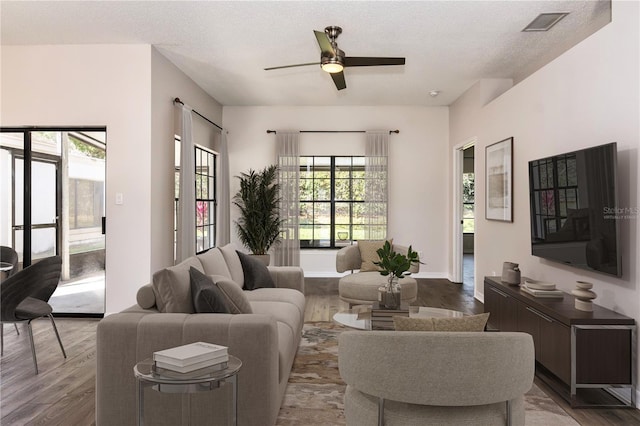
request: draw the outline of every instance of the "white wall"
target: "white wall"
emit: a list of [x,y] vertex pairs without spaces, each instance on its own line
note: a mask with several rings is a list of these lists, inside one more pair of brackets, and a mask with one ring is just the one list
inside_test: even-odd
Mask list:
[[483,277],[494,272],[500,274],[502,261],[519,262],[524,276],[552,282],[565,291],[573,290],[576,280],[592,281],[598,297],[594,302],[640,321],[640,291],[638,287],[639,243],[640,228],[637,215],[622,221],[620,232],[622,252],[623,276],[619,278],[589,272],[540,259],[530,254],[530,237],[528,171],[528,161],[555,154],[616,141],[618,145],[618,191],[620,207],[638,208],[640,197],[638,166],[640,158],[640,89],[639,85],[640,65],[639,2],[613,2],[613,22],[490,103],[472,110],[468,109],[472,90],[451,107],[451,144],[472,136],[478,136],[476,151],[476,207],[478,212],[484,212],[485,181],[484,176],[484,149],[488,144],[514,136],[514,223],[504,223],[484,220],[484,214],[476,214],[476,296],[483,301]]
[[[173,263],[173,218],[169,219],[168,211],[173,202],[173,144],[174,112],[171,99],[177,96],[214,120],[221,120],[221,107],[148,45],[49,45],[45,46],[2,46],[1,78],[1,126],[39,125],[62,126],[107,126],[106,209],[107,220],[106,251],[106,313],[112,313],[133,305],[138,287],[147,283],[155,270]],[[115,193],[123,193],[124,205],[115,205]]]
[[[107,291],[106,300],[107,312],[117,311],[133,303],[138,284],[149,281],[150,199],[150,83],[150,47],[139,45],[99,45],[63,45],[57,46],[2,46],[2,126],[36,125],[71,126],[94,125],[107,127],[107,169],[106,204],[107,226],[106,247]],[[115,192],[124,193],[124,205],[114,205]]]
[[[178,97],[189,106],[219,125],[222,125],[222,106],[207,94],[189,78],[154,48],[151,48],[151,145],[153,153],[153,160],[151,166],[151,212],[151,238],[150,242],[151,260],[150,269],[152,273],[173,263],[174,215],[174,135],[180,131],[181,115],[172,100]],[[195,142],[212,149],[216,149],[215,143],[219,140],[220,131],[209,123],[193,114],[193,134]]]
[[[250,168],[259,169],[275,162],[275,135],[266,133],[266,129],[279,130],[341,130],[400,129],[400,134],[390,135],[389,194],[389,220],[388,235],[400,244],[412,244],[416,250],[424,252],[420,276],[446,277],[448,244],[446,231],[449,227],[446,207],[450,203],[444,178],[449,175],[448,150],[448,108],[391,106],[383,107],[225,107],[223,111],[224,127],[229,130],[229,151],[231,175],[236,176]],[[301,134],[301,154],[364,155],[364,134]],[[335,251],[317,250],[303,250],[301,261],[306,276],[337,276],[335,269]],[[238,190],[237,179],[232,178],[231,195]],[[238,244],[234,224],[232,230],[232,241]],[[232,220],[237,219],[237,210],[232,207]]]

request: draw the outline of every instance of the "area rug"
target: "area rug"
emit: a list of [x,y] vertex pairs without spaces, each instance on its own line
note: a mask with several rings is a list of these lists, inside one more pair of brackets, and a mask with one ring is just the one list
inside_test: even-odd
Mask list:
[[[303,335],[287,387],[285,397],[277,421],[277,426],[324,425],[345,425],[343,397],[346,386],[339,375],[337,357],[338,353],[337,336],[348,328],[329,322],[317,322],[304,324]],[[575,426],[579,424],[540,389],[535,385],[525,396],[526,426]]]

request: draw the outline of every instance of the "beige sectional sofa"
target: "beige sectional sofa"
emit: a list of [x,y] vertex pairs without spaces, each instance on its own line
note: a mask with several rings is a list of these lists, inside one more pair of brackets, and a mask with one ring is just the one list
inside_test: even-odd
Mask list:
[[[243,364],[238,376],[238,425],[271,425],[275,423],[301,336],[305,305],[303,271],[296,267],[270,267],[269,272],[277,288],[261,288],[244,292],[253,312],[248,314],[194,313],[188,289],[189,269],[192,266],[205,274],[225,277],[242,286],[244,282],[243,268],[234,247],[230,245],[214,249],[154,274],[154,282],[141,288],[137,296],[138,304],[120,313],[108,316],[99,323],[97,334],[96,420],[98,426],[112,426],[134,425],[136,421],[136,384],[132,368],[136,363],[151,356],[154,351],[197,341],[205,341],[228,346],[230,354],[239,358]],[[188,401],[185,396],[160,393],[150,389],[145,390],[145,424],[171,426],[179,424],[189,415],[192,425],[206,425],[226,424],[231,406],[231,386],[224,386],[217,390],[192,394]]]

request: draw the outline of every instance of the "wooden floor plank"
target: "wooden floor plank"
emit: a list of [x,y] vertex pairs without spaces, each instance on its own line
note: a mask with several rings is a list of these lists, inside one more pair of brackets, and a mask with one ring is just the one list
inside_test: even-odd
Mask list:
[[[5,325],[5,353],[0,363],[0,425],[91,426],[95,424],[95,335],[98,321],[90,319],[58,319],[56,320],[69,359],[63,358],[49,321],[39,320],[34,322],[34,337],[39,362],[40,374],[34,375],[33,367],[26,329],[20,328],[20,335],[16,334],[12,326]],[[473,298],[473,289],[470,285],[455,284],[443,279],[418,279],[418,298],[415,304],[460,310],[469,314],[483,312],[483,305]],[[331,321],[336,312],[347,309],[348,305],[339,299],[337,279],[329,278],[306,279],[306,299],[305,322]],[[580,424],[585,426],[608,425],[624,426],[640,424],[640,411],[633,409],[571,409],[562,398],[546,387],[544,383],[536,380],[537,384]]]

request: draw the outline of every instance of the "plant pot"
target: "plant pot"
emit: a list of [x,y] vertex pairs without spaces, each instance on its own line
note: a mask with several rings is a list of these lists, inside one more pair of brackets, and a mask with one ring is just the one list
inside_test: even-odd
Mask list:
[[401,304],[401,295],[397,277],[389,278],[389,282],[384,286],[378,287],[378,300],[381,307],[388,309],[396,309],[400,308]]
[[269,266],[270,262],[270,254],[259,255],[251,254],[251,256],[262,263],[266,266]]

